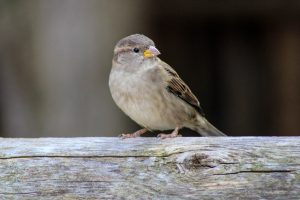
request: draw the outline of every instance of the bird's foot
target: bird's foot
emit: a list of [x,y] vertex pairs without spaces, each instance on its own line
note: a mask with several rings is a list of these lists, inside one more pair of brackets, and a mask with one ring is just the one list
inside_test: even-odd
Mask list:
[[162,139],[171,138],[180,137],[183,135],[178,134],[179,129],[177,126],[171,134],[169,134],[161,133],[157,135],[158,138]]
[[177,135],[170,133],[172,134],[169,134],[161,133],[156,136],[161,139],[173,138],[177,137],[181,137],[183,135],[177,134]]
[[145,128],[143,129],[141,129],[133,133],[124,133],[119,136],[123,139],[132,138],[139,137],[146,132],[147,132],[147,129]]

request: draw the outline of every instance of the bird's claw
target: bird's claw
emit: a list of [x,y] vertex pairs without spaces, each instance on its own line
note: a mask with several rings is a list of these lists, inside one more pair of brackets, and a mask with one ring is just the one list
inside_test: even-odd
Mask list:
[[123,139],[132,138],[138,137],[140,136],[134,133],[122,133],[124,134],[120,134],[119,137]]
[[169,134],[161,133],[157,135],[157,138],[163,139],[172,138],[178,137],[182,137],[182,135],[178,134],[172,134],[174,133]]
[[133,133],[124,133],[119,136],[123,139],[130,138],[134,138],[139,137],[146,132],[148,131],[146,130],[148,129],[145,128],[141,129]]

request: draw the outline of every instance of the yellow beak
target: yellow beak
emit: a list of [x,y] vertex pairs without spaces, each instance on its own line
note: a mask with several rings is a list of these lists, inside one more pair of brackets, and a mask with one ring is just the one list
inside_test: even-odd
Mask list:
[[153,46],[151,46],[146,50],[144,52],[144,57],[147,58],[153,57],[159,55],[160,53],[158,49]]

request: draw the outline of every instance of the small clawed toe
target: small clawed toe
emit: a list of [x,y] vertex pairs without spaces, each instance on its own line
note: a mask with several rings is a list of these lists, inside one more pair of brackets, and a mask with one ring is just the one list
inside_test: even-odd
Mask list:
[[124,133],[118,136],[123,139],[132,138],[137,137],[133,134],[128,133]]
[[173,133],[169,134],[161,133],[157,135],[157,138],[164,139],[171,138],[182,137],[182,135],[178,134],[171,134]]
[[148,129],[145,128],[141,129],[133,133],[124,133],[118,136],[121,137],[122,139],[133,138],[139,137],[146,132],[148,131],[146,130]]
[[161,133],[157,135],[158,138],[162,139],[171,138],[179,137],[183,136],[178,134],[179,128],[180,127],[176,127],[172,133],[170,134]]

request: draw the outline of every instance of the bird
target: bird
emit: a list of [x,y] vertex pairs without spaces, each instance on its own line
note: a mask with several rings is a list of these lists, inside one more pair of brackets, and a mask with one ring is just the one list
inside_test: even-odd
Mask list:
[[[162,139],[180,137],[179,130],[185,127],[197,132],[203,136],[227,136],[213,126],[206,118],[198,100],[184,81],[180,78],[178,74],[173,68],[158,57],[161,53],[156,47],[153,41],[143,34],[134,34],[123,38],[116,43],[113,54],[112,65],[109,77],[109,87],[113,100],[122,111],[143,128],[133,133],[124,133],[120,135],[123,138],[131,138],[138,137],[149,131],[162,131],[156,136]],[[168,130],[173,130],[168,134],[163,132]]]

